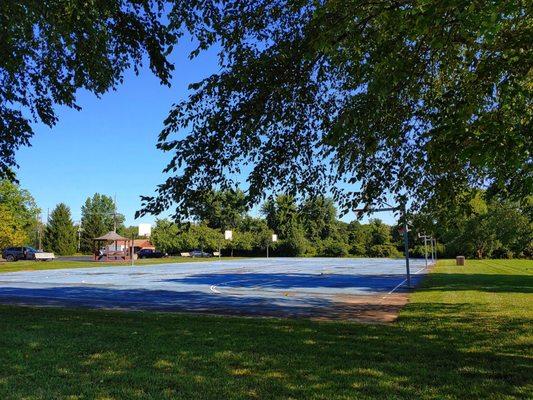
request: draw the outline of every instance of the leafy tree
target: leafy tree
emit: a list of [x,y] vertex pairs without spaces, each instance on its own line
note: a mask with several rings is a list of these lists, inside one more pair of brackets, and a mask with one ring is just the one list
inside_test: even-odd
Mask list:
[[159,250],[171,254],[175,254],[174,247],[174,243],[173,238],[178,235],[179,229],[177,225],[165,219],[159,219],[155,221],[155,225],[152,231],[151,240],[155,247]]
[[118,213],[114,202],[112,198],[108,196],[96,193],[91,197],[87,198],[85,203],[82,207],[81,212],[81,226],[82,230],[81,237],[81,252],[92,252],[94,244],[93,239],[115,229],[119,230],[123,224],[124,216]]
[[301,205],[299,212],[300,219],[302,222],[307,238],[312,242],[317,242],[337,234],[337,228],[336,209],[333,200],[322,196],[308,199]]
[[533,256],[533,220],[531,220],[514,204],[507,202],[491,202],[489,209],[490,224],[497,236],[499,245],[490,256],[494,256],[510,258],[515,257],[529,257]]
[[178,254],[198,247],[198,239],[189,233],[186,226],[181,226],[173,222],[166,220],[157,220],[154,229],[152,230],[151,241],[158,250],[166,252],[170,254]]
[[231,229],[235,229],[243,219],[247,211],[244,191],[237,189],[236,190],[210,191],[206,194],[202,201],[195,205],[191,213],[194,218],[204,223],[211,228],[222,230]]
[[[5,213],[11,215],[6,217],[10,220],[9,226],[18,231],[9,236],[15,238],[25,238],[25,244],[29,242],[34,245],[36,244],[38,225],[38,218],[40,211],[29,191],[22,189],[17,185],[7,180],[0,180],[0,205],[2,205]],[[20,239],[15,241],[19,243]]]
[[350,253],[357,256],[365,256],[367,253],[367,248],[369,247],[371,238],[370,237],[370,233],[367,225],[363,225],[358,221],[353,221],[349,223],[347,230],[348,236],[347,244],[348,243],[350,247]]
[[411,0],[398,2],[324,1],[307,0],[297,1],[229,0],[222,2],[182,2],[170,13],[174,26],[185,27],[200,43],[193,56],[214,46],[219,50],[220,70],[191,86],[192,94],[172,107],[160,136],[159,148],[175,153],[166,171],[180,173],[170,176],[153,197],[144,197],[143,212],[161,213],[171,201],[176,203],[178,215],[198,201],[198,194],[213,186],[230,186],[235,173],[244,173],[249,184],[248,201],[257,204],[268,190],[294,194],[324,193],[330,188],[343,212],[359,205],[381,205],[391,193],[397,204],[411,198],[413,210],[430,199],[435,204],[452,204],[456,193],[487,186],[491,193],[519,198],[530,194],[533,183],[531,120],[531,4],[524,0],[511,1]]
[[76,92],[82,88],[99,96],[116,87],[122,82],[125,70],[133,67],[137,73],[146,53],[150,68],[163,84],[168,85],[173,67],[166,59],[170,44],[176,39],[160,21],[166,1],[160,0],[111,0],[92,2],[76,0],[36,1],[0,1],[0,136],[0,177],[15,178],[11,168],[15,166],[14,152],[20,147],[28,145],[33,133],[31,122],[39,121],[51,127],[58,121],[55,109],[57,105],[80,109],[76,102]]
[[196,225],[190,225],[190,231],[193,236],[197,238],[198,247],[203,251],[217,251],[225,246],[224,238],[221,232],[218,230],[211,228],[204,224],[200,224]]
[[137,226],[127,226],[119,225],[117,228],[117,233],[124,237],[129,238],[133,237],[138,239],[139,235],[139,227]]
[[314,252],[314,249],[310,246],[309,242],[305,237],[302,227],[296,224],[289,225],[284,233],[283,239],[280,242],[276,247],[276,254],[282,256],[292,256],[296,257],[301,256]]
[[369,221],[369,231],[370,241],[369,241],[366,254],[372,257],[396,257],[401,255],[392,242],[391,228],[378,219],[373,219]]
[[239,227],[239,232],[247,232],[251,234],[250,238],[252,242],[252,251],[258,254],[263,254],[263,252],[268,246],[274,249],[277,247],[277,244],[272,242],[272,238],[273,232],[268,226],[265,220],[260,218],[253,218],[247,215],[242,221]]
[[20,226],[20,221],[16,218],[11,210],[4,204],[0,203],[0,250],[10,246],[22,246],[28,241],[28,235],[22,226]]
[[64,203],[59,203],[51,213],[46,227],[43,244],[46,249],[60,255],[70,255],[75,253],[77,249],[77,230],[72,221],[70,210]]
[[264,203],[261,209],[262,214],[265,216],[268,227],[278,234],[281,239],[287,238],[302,229],[299,216],[298,208],[294,198],[288,195],[280,195],[274,201],[270,200]]
[[349,255],[349,248],[347,244],[343,241],[332,237],[328,237],[323,241],[322,245],[321,254],[325,256],[334,257],[344,257]]

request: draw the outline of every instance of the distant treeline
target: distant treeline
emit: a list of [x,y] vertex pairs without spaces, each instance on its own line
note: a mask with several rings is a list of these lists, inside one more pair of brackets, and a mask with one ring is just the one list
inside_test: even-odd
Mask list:
[[[398,225],[389,226],[378,219],[372,219],[366,224],[355,221],[348,223],[337,219],[337,211],[331,198],[320,197],[297,203],[292,197],[283,195],[262,205],[260,218],[247,215],[243,192],[238,191],[212,192],[197,209],[190,211],[195,223],[177,223],[166,220],[158,220],[152,234],[152,240],[158,248],[171,254],[175,254],[197,248],[206,251],[223,250],[223,254],[246,255],[265,255],[267,244],[274,256],[318,256],[401,257],[403,253],[403,238]],[[531,257],[533,253],[531,201],[518,204],[494,200],[486,201],[479,195],[468,201],[466,206],[453,210],[436,210],[432,213],[422,212],[408,216],[410,253],[414,257],[423,257],[425,250],[424,243],[419,234],[435,236],[437,242],[438,257],[453,257],[460,255],[479,258],[496,257],[502,258]],[[223,230],[233,230],[233,241],[223,240]],[[273,233],[278,234],[279,242],[272,243],[271,238]]]
[[[333,200],[321,196],[299,203],[289,196],[283,195],[262,205],[259,217],[251,217],[247,211],[244,192],[238,190],[209,192],[190,213],[190,222],[186,223],[158,220],[153,230],[151,240],[158,249],[174,254],[199,249],[243,256],[264,256],[268,245],[273,256],[318,256],[401,257],[403,253],[403,238],[396,225],[390,226],[377,219],[372,219],[367,223],[339,221]],[[415,257],[423,257],[425,248],[419,234],[433,235],[438,241],[437,249],[439,257],[454,257],[459,254],[471,258],[496,258],[533,257],[533,197],[515,203],[496,199],[487,200],[482,191],[461,202],[461,207],[440,209],[433,207],[408,216],[410,253]],[[0,247],[30,245],[37,247],[40,241],[45,249],[61,255],[73,254],[77,251],[93,253],[93,238],[116,228],[118,233],[130,239],[138,233],[136,226],[124,226],[124,216],[119,213],[112,198],[98,194],[88,197],[81,209],[81,221],[73,223],[69,206],[60,203],[51,211],[45,225],[40,222],[40,210],[29,192],[8,181],[0,180]],[[233,241],[224,240],[224,230],[233,230]],[[275,243],[271,243],[274,232],[280,239]]]

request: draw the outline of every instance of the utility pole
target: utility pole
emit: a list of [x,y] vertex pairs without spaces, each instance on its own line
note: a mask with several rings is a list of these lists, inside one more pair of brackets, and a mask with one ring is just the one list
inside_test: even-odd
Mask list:
[[37,220],[38,226],[38,249],[41,250],[42,250],[42,229],[43,225],[42,220],[42,215],[40,212]]
[[116,213],[117,208],[116,201],[116,194],[114,195],[113,204],[113,216],[114,230],[115,234],[117,230],[117,223],[116,219],[117,211]]

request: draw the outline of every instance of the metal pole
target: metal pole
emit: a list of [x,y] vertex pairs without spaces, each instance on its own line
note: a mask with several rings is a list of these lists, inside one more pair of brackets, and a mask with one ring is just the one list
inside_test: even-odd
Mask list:
[[425,253],[425,266],[427,270],[428,264],[428,254],[427,241],[427,237],[428,236],[424,235],[424,239]]
[[434,264],[434,246],[433,237],[430,238],[431,250],[431,263]]
[[41,214],[39,214],[37,221],[38,226],[37,224],[38,242],[38,249],[41,250],[42,250],[42,226],[43,226]]
[[132,234],[131,249],[130,253],[131,257],[131,265],[133,268],[134,264],[134,234]]
[[437,241],[435,237],[434,241],[434,245],[435,259],[435,265],[437,261]]
[[407,219],[406,206],[404,203],[403,208],[403,214],[404,222],[403,220],[404,238],[404,249],[405,253],[406,271],[406,275],[407,287],[410,288],[411,286],[411,277],[410,270],[409,257],[408,230]]
[[267,242],[266,249],[266,254],[268,260],[269,257],[269,245]]

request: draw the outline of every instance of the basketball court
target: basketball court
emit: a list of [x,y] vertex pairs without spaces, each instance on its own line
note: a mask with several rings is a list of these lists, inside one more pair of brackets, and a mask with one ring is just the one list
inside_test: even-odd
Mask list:
[[[322,319],[354,319],[368,321],[393,321],[399,310],[408,300],[405,277],[405,261],[401,259],[282,258],[257,258],[228,261],[212,260],[204,262],[115,267],[105,266],[86,268],[17,272],[0,274],[0,303],[46,306],[80,307],[132,310],[172,311],[234,315],[317,318]],[[424,260],[411,260],[412,285],[417,286],[426,272]]]

